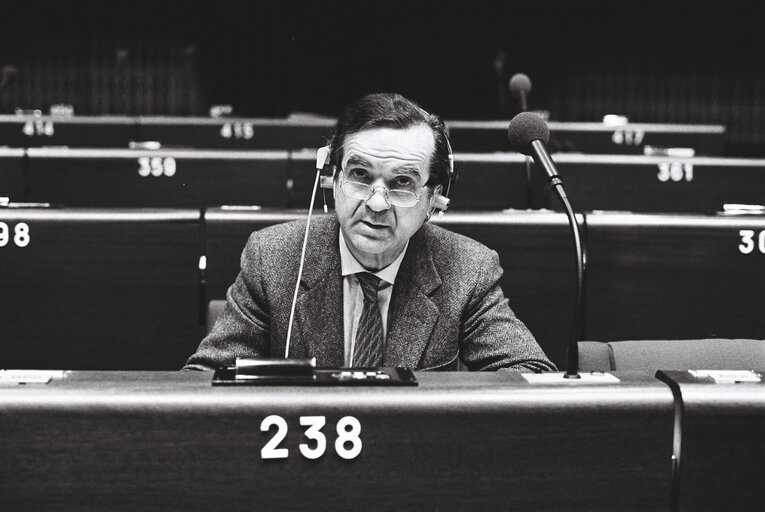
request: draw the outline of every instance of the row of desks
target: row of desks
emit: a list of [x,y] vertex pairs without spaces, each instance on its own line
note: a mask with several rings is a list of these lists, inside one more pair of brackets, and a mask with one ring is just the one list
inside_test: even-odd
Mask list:
[[[277,223],[305,217],[305,211],[244,208],[182,209],[108,209],[0,208],[0,362],[4,366],[49,368],[63,366],[75,369],[178,369],[201,340],[207,301],[222,298],[238,273],[240,253],[252,231]],[[579,215],[587,245],[585,340],[695,338],[762,338],[765,328],[762,306],[765,300],[765,216],[623,214],[616,211]],[[500,283],[515,313],[527,324],[551,359],[562,368],[573,313],[575,274],[574,252],[565,215],[546,211],[454,212],[430,220],[475,239],[498,251],[505,272]]]
[[761,511],[765,505],[762,482],[765,451],[765,392],[764,383],[717,383],[682,372],[616,372],[617,382],[530,382],[520,374],[417,373],[417,387],[212,387],[210,372],[71,372],[46,384],[0,385],[0,496],[8,510],[225,510],[233,512],[259,510],[491,510],[496,509],[590,511]]
[[[335,119],[306,117],[298,119],[87,116],[66,117],[28,114],[30,115],[0,115],[0,145],[16,147],[56,146],[117,148],[127,147],[130,141],[158,141],[164,145],[200,148],[235,149],[289,149],[316,148],[325,145],[330,136],[335,123]],[[612,126],[603,123],[569,122],[549,122],[552,150],[592,153],[622,153],[642,154],[644,146],[689,147],[704,155],[721,155],[724,142],[725,128],[721,125],[631,124]],[[447,121],[452,146],[459,151],[493,152],[510,150],[507,133],[509,120],[494,121]]]
[[[13,200],[90,207],[187,207],[200,208],[224,204],[287,208],[308,206],[315,177],[315,151],[259,150],[246,151],[36,148],[22,149],[0,148],[0,194]],[[697,212],[720,211],[726,203],[763,204],[765,185],[765,159],[750,159],[621,155],[588,155],[560,153],[553,155],[574,207],[584,210],[596,209],[653,212]],[[517,153],[455,153],[455,164],[459,177],[450,194],[453,208],[461,210],[490,210],[510,208],[560,208],[532,163],[527,165],[527,158]]]

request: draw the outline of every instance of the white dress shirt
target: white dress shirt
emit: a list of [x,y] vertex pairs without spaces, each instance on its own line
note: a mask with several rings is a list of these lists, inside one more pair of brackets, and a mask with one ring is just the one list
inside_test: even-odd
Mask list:
[[[359,322],[363,309],[363,292],[355,274],[361,272],[370,272],[362,266],[349,250],[344,239],[341,229],[339,236],[339,246],[343,284],[344,356],[344,366],[349,367],[353,366],[354,341]],[[393,287],[400,266],[408,246],[408,241],[400,255],[388,266],[378,271],[371,273],[382,280],[378,292],[378,306],[382,317],[383,335],[384,340],[387,335],[388,314]]]

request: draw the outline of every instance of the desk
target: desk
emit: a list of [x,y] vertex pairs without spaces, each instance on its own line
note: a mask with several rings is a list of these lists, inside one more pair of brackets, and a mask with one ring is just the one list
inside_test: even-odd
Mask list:
[[140,140],[160,141],[163,145],[224,149],[295,149],[310,148],[315,150],[327,143],[335,123],[334,119],[315,118],[317,119],[304,118],[297,120],[286,119],[226,117],[220,118],[148,116],[138,118],[138,131]]
[[762,339],[765,331],[765,319],[762,308],[765,299],[765,215],[669,215],[604,212],[586,215],[588,253],[585,339],[604,340],[705,338],[713,337]]
[[[308,148],[314,150],[326,144],[333,130],[335,118],[305,117],[291,119],[226,117],[222,118],[155,116],[63,116],[31,115],[0,115],[0,139],[7,145],[17,147],[62,146],[78,147],[125,148],[130,141],[158,141],[164,146],[218,149],[277,149],[288,150]],[[548,122],[551,134],[550,151],[614,154],[642,154],[644,145],[667,147],[692,147],[701,155],[721,155],[725,136],[725,127],[720,125],[697,125],[634,123],[623,126],[610,126],[595,122]],[[454,120],[446,121],[454,151],[488,152],[511,151],[506,130],[509,124],[508,120],[476,121]]]
[[[0,494],[8,510],[244,510],[542,510],[635,511],[666,510],[670,496],[673,408],[671,390],[648,374],[624,374],[619,385],[529,385],[517,374],[418,373],[420,385],[412,388],[210,387],[211,373],[121,373],[77,372],[47,385],[0,386]],[[326,452],[312,461],[300,454],[299,443],[315,444],[305,439],[299,417],[325,415]],[[340,457],[335,447],[336,425],[349,415],[360,422],[361,452],[349,461]],[[276,431],[260,432],[261,421],[270,414],[284,418],[289,432],[279,447],[288,449],[288,458],[262,460],[261,450]]]
[[680,511],[696,512],[725,510],[748,511],[765,510],[765,395],[765,383],[715,383],[709,378],[694,377],[687,372],[667,371],[658,376],[672,387],[678,401],[682,403],[676,418],[682,433],[679,454],[679,484],[677,497]]
[[[721,210],[725,203],[763,204],[765,196],[765,159],[715,158],[695,157],[691,158],[627,155],[581,155],[560,153],[553,156],[564,183],[565,189],[574,207],[580,210],[615,210],[645,212],[679,212],[702,213]],[[541,177],[543,173],[535,171],[530,180],[532,204],[561,210],[559,200],[548,192],[548,187]],[[543,200],[536,199],[543,196]]]
[[0,249],[0,367],[96,369],[178,369],[195,349],[201,336],[199,301],[199,246],[200,214],[198,210],[0,208],[0,221],[6,229],[5,243]]
[[16,148],[6,148],[0,147],[0,196],[9,198],[13,201],[22,201],[24,197],[24,150]]
[[[561,122],[551,121],[547,123],[550,133],[549,150],[556,152],[567,152],[613,154],[642,154],[644,145],[664,147],[693,147],[699,155],[721,155],[724,143],[725,127],[720,125],[699,125],[632,123],[621,126],[611,126],[595,122]],[[511,150],[507,133],[509,119],[505,121],[454,121],[448,122],[451,144],[458,151],[494,152]]]
[[288,151],[239,151],[100,149],[30,148],[28,154],[27,188],[29,201],[42,201],[71,206],[102,207],[200,207],[225,204],[257,204],[282,207],[289,205],[288,174]]
[[29,115],[0,115],[0,141],[5,145],[16,147],[63,146],[109,148],[107,147],[126,148],[130,141],[137,140],[137,118],[125,116],[77,116],[69,117],[27,114]]

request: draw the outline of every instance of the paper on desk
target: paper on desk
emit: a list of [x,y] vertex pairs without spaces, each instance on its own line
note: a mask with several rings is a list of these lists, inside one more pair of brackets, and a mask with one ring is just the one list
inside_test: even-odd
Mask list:
[[540,384],[561,383],[572,383],[570,384],[583,383],[591,384],[596,383],[617,383],[621,380],[609,373],[599,372],[579,372],[580,379],[566,379],[563,372],[548,372],[539,374],[531,373],[523,373],[522,376],[530,383]]
[[760,374],[750,370],[689,370],[689,373],[695,377],[710,377],[717,383],[728,383],[751,382],[761,382],[762,379]]
[[0,370],[0,384],[11,384],[48,383],[51,379],[64,377],[70,371],[62,370],[41,370],[19,369],[12,369],[10,370]]

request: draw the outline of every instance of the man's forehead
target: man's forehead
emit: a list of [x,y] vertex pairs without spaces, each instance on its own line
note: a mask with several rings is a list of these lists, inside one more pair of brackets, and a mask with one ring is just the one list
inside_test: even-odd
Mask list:
[[343,146],[343,157],[344,163],[351,162],[373,164],[380,162],[391,163],[399,165],[412,165],[422,168],[427,168],[434,150],[435,145],[433,133],[430,127],[423,124],[404,129],[390,128],[373,128],[350,134],[345,138]]

